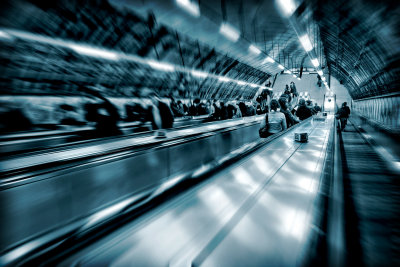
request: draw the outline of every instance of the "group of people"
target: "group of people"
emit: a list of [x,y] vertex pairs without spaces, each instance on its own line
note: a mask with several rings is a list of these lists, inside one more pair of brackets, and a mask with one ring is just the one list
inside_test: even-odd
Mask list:
[[256,111],[254,106],[250,104],[246,104],[245,102],[240,102],[237,104],[234,102],[214,101],[209,100],[203,101],[198,98],[194,99],[193,102],[189,103],[189,107],[184,103],[180,100],[176,101],[173,97],[170,97],[170,108],[174,117],[193,116],[197,116],[208,115],[207,121],[213,121],[230,119],[234,118],[238,118],[255,115]]
[[[290,86],[286,85],[285,92],[277,99],[272,99],[267,107],[269,106],[269,111],[266,115],[264,120],[262,120],[260,127],[260,136],[262,137],[267,137],[274,134],[284,130],[316,114],[321,111],[321,109],[316,102],[313,106],[311,99],[306,101],[306,100],[302,98],[298,100],[298,104],[296,104],[298,96],[296,88],[293,81]],[[261,135],[261,131],[266,133],[262,136]]]
[[[311,100],[300,99],[297,104],[298,93],[294,82],[286,86],[284,93],[277,99],[271,99],[272,95],[271,90],[264,90],[257,98],[255,102],[230,102],[194,99],[193,102],[175,101],[174,97],[169,98],[169,103],[165,99],[161,99],[155,91],[146,88],[140,92],[140,98],[146,100],[133,103],[134,102],[125,104],[125,116],[119,111],[117,106],[101,94],[100,90],[93,88],[83,88],[82,91],[92,100],[84,103],[81,110],[72,104],[66,103],[59,105],[58,112],[62,115],[58,125],[69,125],[74,126],[93,125],[95,129],[93,133],[94,137],[108,136],[122,134],[118,124],[122,121],[150,121],[152,129],[160,133],[159,136],[164,136],[162,129],[173,128],[175,118],[186,116],[195,116],[208,115],[203,121],[214,121],[245,117],[260,114],[268,113],[270,129],[269,130],[271,134],[285,129],[294,125],[300,121],[306,119],[314,114],[318,113],[321,109],[316,103],[313,107]],[[24,128],[19,127],[18,129],[9,121],[4,122],[4,129],[9,129],[26,130],[34,124],[30,124]],[[8,118],[17,117],[17,115],[8,116]]]

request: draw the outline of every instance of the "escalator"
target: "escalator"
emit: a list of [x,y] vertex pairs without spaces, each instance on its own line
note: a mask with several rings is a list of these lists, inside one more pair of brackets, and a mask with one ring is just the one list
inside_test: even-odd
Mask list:
[[[328,150],[331,145],[332,123],[311,118],[299,124],[267,139],[244,143],[228,153],[221,154],[208,164],[197,161],[197,168],[187,173],[186,178],[179,175],[164,181],[155,191],[131,195],[98,210],[79,224],[70,223],[60,228],[59,234],[55,236],[50,232],[10,249],[0,257],[2,265],[46,265],[53,266],[57,264],[74,265],[86,265],[86,255],[81,259],[82,254],[78,253],[86,247],[92,251],[87,255],[97,255],[94,263],[88,265],[107,264],[105,258],[114,253],[107,248],[114,243],[113,239],[130,236],[133,228],[140,240],[140,249],[129,255],[139,265],[159,262],[162,266],[168,261],[174,266],[180,266],[182,260],[189,260],[198,263],[207,263],[209,259],[218,260],[216,256],[211,254],[217,245],[224,250],[237,252],[229,254],[240,256],[236,247],[220,238],[230,233],[239,234],[241,225],[247,222],[249,217],[256,216],[259,226],[251,234],[271,238],[276,237],[276,248],[271,247],[267,254],[252,251],[256,256],[246,259],[256,262],[271,259],[277,263],[304,261],[302,245],[308,248],[310,240],[316,236],[313,230],[318,224],[320,211],[315,203],[321,195],[319,190]],[[294,143],[294,133],[297,131],[310,133],[310,143]],[[90,246],[100,240],[110,254],[102,253]],[[283,260],[278,254],[274,253],[275,249],[290,253],[290,257]],[[130,251],[131,247],[122,242],[116,251]],[[260,207],[270,213],[267,217],[256,215]],[[226,145],[223,141],[228,137],[221,135],[222,139],[217,139],[217,147]],[[193,146],[196,150],[196,154],[202,154],[201,149],[204,143]],[[298,221],[301,227],[292,227],[294,221]],[[114,254],[113,259],[121,259],[122,255]],[[171,212],[176,215],[168,217]],[[168,222],[161,218],[169,218]],[[210,146],[206,150],[213,150]],[[168,240],[167,236],[174,240]]]
[[400,262],[399,251],[400,226],[399,215],[400,199],[398,193],[400,189],[398,169],[389,161],[383,157],[380,151],[384,149],[369,139],[369,135],[363,129],[358,127],[350,120],[344,131],[339,134],[340,152],[344,194],[345,242],[347,263],[351,266],[361,266],[365,265],[372,266],[398,266]]

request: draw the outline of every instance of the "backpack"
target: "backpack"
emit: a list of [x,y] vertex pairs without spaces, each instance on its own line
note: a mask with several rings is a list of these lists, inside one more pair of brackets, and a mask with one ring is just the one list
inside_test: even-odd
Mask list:
[[269,127],[268,118],[268,114],[266,114],[265,119],[265,124],[266,122],[265,126],[260,128],[259,130],[259,134],[260,138],[267,138],[269,135],[269,131],[268,133]]

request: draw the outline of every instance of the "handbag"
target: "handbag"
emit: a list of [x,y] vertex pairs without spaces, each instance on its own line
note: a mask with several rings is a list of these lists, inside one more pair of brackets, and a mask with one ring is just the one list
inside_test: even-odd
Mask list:
[[265,124],[266,122],[265,126],[260,128],[259,130],[259,134],[260,138],[266,138],[270,135],[268,131],[269,130],[268,115],[269,114],[266,114],[265,119]]

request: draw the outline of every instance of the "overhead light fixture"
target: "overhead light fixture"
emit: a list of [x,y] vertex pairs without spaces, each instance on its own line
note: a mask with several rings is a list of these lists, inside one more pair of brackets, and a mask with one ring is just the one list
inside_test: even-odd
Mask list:
[[208,75],[208,73],[202,71],[192,70],[191,69],[191,74],[194,76],[201,78],[206,78]]
[[174,71],[175,69],[174,65],[169,64],[167,63],[159,62],[152,60],[147,60],[146,63],[152,67],[154,69],[160,70],[163,71]]
[[319,63],[318,59],[311,59],[312,64],[316,67],[320,66],[319,65]]
[[12,39],[12,36],[4,31],[0,30],[0,38],[3,39]]
[[283,70],[285,68],[283,66],[279,64],[278,67]]
[[288,75],[289,74],[293,74],[292,73],[290,70],[287,70]]
[[238,41],[238,40],[240,36],[240,32],[228,23],[225,22],[221,24],[219,32],[223,35],[228,39],[234,42]]
[[292,0],[277,0],[277,1],[284,16],[288,17],[292,15],[296,9],[296,3]]
[[254,45],[250,45],[249,47],[249,51],[253,53],[258,55],[259,54],[261,53],[261,50],[255,46]]
[[304,35],[299,37],[299,39],[303,47],[306,51],[307,52],[311,51],[313,48],[313,47],[309,38],[307,34]]
[[194,2],[196,1],[184,0],[176,0],[177,5],[179,6],[186,11],[192,15],[196,17],[199,17],[200,15],[200,11],[198,3]]
[[320,69],[319,71],[316,72],[321,76],[323,75],[323,73]]
[[219,76],[218,79],[219,81],[224,82],[228,82],[231,80],[228,78],[223,76]]
[[71,44],[67,45],[73,50],[78,53],[81,54],[94,57],[99,57],[107,59],[116,60],[118,59],[118,54],[114,52],[108,51],[101,49],[96,48],[88,46],[76,44]]
[[258,85],[256,84],[250,84],[250,86],[254,88],[258,87]]
[[263,63],[267,63],[266,62],[270,63],[274,63],[275,62],[274,59],[270,58],[272,57],[267,56],[264,60]]
[[297,76],[293,74],[293,77],[296,78]]
[[241,81],[237,81],[237,84],[240,85],[246,85],[246,82]]

